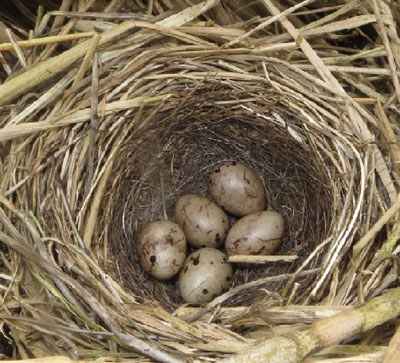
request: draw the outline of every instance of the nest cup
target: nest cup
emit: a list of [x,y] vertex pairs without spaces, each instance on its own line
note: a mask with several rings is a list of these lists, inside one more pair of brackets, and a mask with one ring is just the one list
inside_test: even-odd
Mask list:
[[[118,182],[113,185],[110,193],[114,197],[106,209],[110,211],[106,224],[109,231],[112,257],[108,270],[114,275],[116,262],[119,280],[137,296],[143,299],[157,300],[165,307],[176,308],[182,301],[178,294],[177,281],[159,282],[145,273],[139,264],[136,243],[137,230],[145,223],[165,218],[165,211],[169,219],[174,220],[174,205],[181,194],[192,193],[207,196],[207,177],[212,170],[224,162],[240,162],[253,168],[264,179],[270,207],[281,212],[285,217],[287,226],[284,242],[278,252],[282,254],[294,254],[300,256],[296,263],[287,264],[271,263],[264,266],[242,266],[236,269],[233,285],[239,285],[262,277],[294,271],[316,246],[317,242],[326,238],[330,231],[334,206],[332,191],[340,184],[335,177],[329,179],[327,158],[318,152],[318,142],[323,141],[317,130],[305,129],[301,119],[290,106],[290,98],[284,99],[264,81],[224,83],[220,81],[204,81],[200,82],[186,82],[184,89],[179,83],[170,87],[176,87],[175,93],[155,115],[146,121],[146,126],[137,134],[133,133],[125,141],[112,173],[118,176]],[[241,304],[254,302],[259,296],[247,294],[235,297],[231,303]],[[280,289],[279,283],[273,288]]]

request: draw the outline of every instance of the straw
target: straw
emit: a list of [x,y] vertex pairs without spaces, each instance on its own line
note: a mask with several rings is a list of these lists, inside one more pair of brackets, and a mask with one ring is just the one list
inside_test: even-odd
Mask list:
[[[393,326],[398,314],[398,290],[387,290],[398,285],[399,221],[399,152],[398,139],[399,96],[398,5],[394,2],[370,1],[216,1],[155,0],[151,1],[53,1],[24,3],[18,0],[13,14],[1,9],[2,33],[0,76],[0,330],[13,347],[9,358],[41,358],[45,362],[98,361],[162,362],[248,360],[270,348],[286,362],[297,362],[301,357],[312,363],[357,361],[378,362],[396,350],[397,335]],[[234,272],[229,288],[202,306],[188,306],[180,296],[178,277],[165,282],[154,279],[140,267],[135,236],[145,223],[166,217],[174,221],[175,200],[187,192],[208,196],[208,173],[218,165],[232,161],[242,162],[255,170],[265,183],[269,206],[284,215],[286,228],[279,251],[273,256],[230,256]]]

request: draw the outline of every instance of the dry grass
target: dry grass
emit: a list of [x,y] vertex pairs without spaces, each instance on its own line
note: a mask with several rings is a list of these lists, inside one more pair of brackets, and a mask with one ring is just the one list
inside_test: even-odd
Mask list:
[[[111,1],[106,9],[101,2],[65,1],[59,10],[38,15],[30,40],[14,29],[2,33],[8,44],[1,44],[0,128],[0,302],[0,318],[11,330],[15,357],[25,358],[64,354],[73,359],[118,358],[145,362],[143,355],[159,361],[176,362],[192,359],[213,361],[241,351],[261,339],[294,331],[304,332],[313,320],[370,300],[397,284],[400,225],[397,220],[400,205],[398,192],[400,150],[397,143],[400,106],[398,17],[400,9],[394,1],[228,1],[177,1],[156,0],[131,2]],[[205,177],[209,169],[224,160],[240,160],[254,167],[265,178],[271,204],[283,212],[290,225],[280,254],[299,256],[294,262],[278,262],[237,269],[232,289],[201,308],[186,308],[176,293],[176,282],[163,284],[152,281],[138,266],[134,248],[135,229],[145,221],[162,217],[165,208],[169,217],[177,196],[186,192],[206,193]],[[354,342],[372,346],[368,352],[355,345],[345,352],[336,349],[308,358],[308,362],[344,362],[354,359],[379,362],[394,330],[387,324],[383,333],[376,327],[366,335],[362,329]]]

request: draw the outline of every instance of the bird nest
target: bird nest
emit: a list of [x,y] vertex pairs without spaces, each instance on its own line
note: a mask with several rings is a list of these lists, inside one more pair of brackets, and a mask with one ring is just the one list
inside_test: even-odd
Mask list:
[[[65,354],[73,358],[96,357],[106,354],[139,358],[138,352],[157,360],[173,362],[173,357],[215,359],[241,350],[253,340],[247,333],[272,324],[259,314],[273,305],[326,303],[353,304],[375,295],[394,282],[386,277],[397,268],[387,258],[395,249],[391,237],[400,229],[382,229],[380,219],[396,198],[395,170],[390,169],[398,149],[391,147],[390,116],[397,108],[379,106],[386,96],[380,94],[377,107],[371,100],[372,80],[363,85],[344,72],[335,77],[321,61],[322,55],[338,62],[353,61],[352,54],[338,55],[339,46],[325,49],[320,55],[312,47],[283,42],[289,34],[267,34],[269,46],[246,33],[253,23],[244,21],[229,29],[205,24],[184,26],[218,2],[210,0],[172,15],[165,15],[155,24],[144,22],[123,22],[75,46],[58,56],[48,57],[50,48],[45,48],[38,64],[34,52],[28,56],[32,69],[16,75],[0,87],[2,156],[0,205],[1,276],[7,281],[1,290],[3,301],[1,314],[20,357]],[[145,222],[174,217],[176,198],[188,192],[207,196],[207,175],[215,166],[228,161],[238,161],[255,169],[265,182],[269,204],[284,215],[287,228],[280,250],[281,260],[260,265],[248,264],[236,266],[231,289],[202,307],[186,307],[178,294],[177,281],[159,282],[144,272],[137,259],[135,232]],[[383,87],[390,73],[376,72],[376,84]],[[323,39],[323,29],[312,33]],[[223,16],[216,10],[208,16]],[[354,4],[353,12],[362,11]],[[377,273],[360,273],[372,269]]]

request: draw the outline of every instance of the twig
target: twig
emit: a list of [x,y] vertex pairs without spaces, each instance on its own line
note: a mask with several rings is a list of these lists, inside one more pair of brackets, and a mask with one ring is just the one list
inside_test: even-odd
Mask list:
[[[261,318],[271,324],[299,324],[297,323],[309,324],[317,320],[333,316],[341,312],[352,308],[345,306],[316,306],[294,305],[268,307],[261,302],[251,306],[223,307],[219,309],[217,315],[222,321],[235,319],[237,317],[245,316],[246,320],[253,316],[256,320]],[[175,313],[176,316],[184,320],[186,316],[197,314],[201,308],[182,306]],[[207,321],[210,317],[210,313],[208,313],[200,319],[202,321]]]
[[258,264],[264,264],[270,262],[291,262],[295,261],[298,257],[297,255],[290,255],[292,256],[284,255],[272,255],[268,256],[250,255],[235,255],[229,257],[228,260],[231,263],[235,263]]
[[[22,41],[16,41],[15,44],[21,48],[30,48],[38,46],[46,45],[50,44],[59,43],[86,38],[94,37],[92,36],[96,34],[93,32],[84,32],[86,33],[66,34],[68,35],[51,36]],[[0,51],[7,51],[14,50],[14,44],[10,42],[11,43],[0,43]]]
[[313,323],[309,329],[291,334],[279,336],[271,339],[266,340],[245,352],[219,361],[223,363],[300,363],[307,355],[320,349],[338,344],[344,340],[349,339],[359,334],[370,330],[380,325],[397,317],[400,313],[400,287],[389,291],[381,296],[373,299],[362,307],[343,312],[331,317]]

